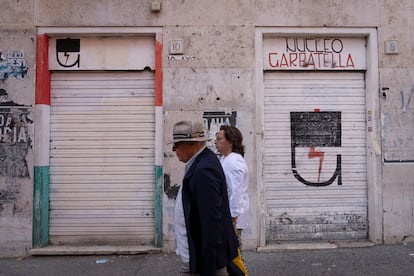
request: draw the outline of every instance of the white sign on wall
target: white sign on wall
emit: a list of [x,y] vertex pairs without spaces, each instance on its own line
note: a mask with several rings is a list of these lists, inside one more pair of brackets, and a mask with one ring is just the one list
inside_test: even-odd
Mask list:
[[273,37],[265,38],[263,43],[264,51],[263,64],[264,62],[264,70],[366,70],[366,43],[365,38],[343,38],[321,37],[291,37]]
[[147,67],[155,70],[155,39],[152,37],[88,37],[74,38],[51,38],[49,41],[49,70],[142,70]]

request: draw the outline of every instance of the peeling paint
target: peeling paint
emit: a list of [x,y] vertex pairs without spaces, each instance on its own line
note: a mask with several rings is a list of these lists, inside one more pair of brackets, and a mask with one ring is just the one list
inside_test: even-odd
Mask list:
[[0,48],[0,80],[4,80],[10,77],[14,77],[18,79],[26,78],[28,71],[28,67],[24,58],[24,53],[21,51],[10,50],[5,54]]

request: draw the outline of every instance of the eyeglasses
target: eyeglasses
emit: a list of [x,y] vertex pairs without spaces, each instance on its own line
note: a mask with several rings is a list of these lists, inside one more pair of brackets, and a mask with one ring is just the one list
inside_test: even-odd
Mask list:
[[175,142],[177,143],[173,143],[173,147],[172,150],[175,151],[176,150],[178,146],[183,144],[183,142]]

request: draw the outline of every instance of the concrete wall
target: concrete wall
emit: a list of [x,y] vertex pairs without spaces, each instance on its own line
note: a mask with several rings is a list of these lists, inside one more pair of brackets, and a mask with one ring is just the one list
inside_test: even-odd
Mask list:
[[[201,120],[204,111],[223,111],[227,113],[237,112],[237,125],[244,134],[245,142],[247,146],[247,154],[251,175],[252,215],[255,211],[254,191],[255,190],[254,147],[255,131],[253,127],[255,111],[255,94],[253,90],[254,62],[254,28],[244,26],[189,26],[177,27],[165,27],[164,40],[166,42],[164,56],[169,57],[168,41],[179,39],[183,41],[184,55],[192,57],[188,61],[168,59],[164,61],[164,82],[163,87],[164,95],[164,109],[166,113],[165,132],[165,140],[171,139],[172,131],[169,127],[179,120],[196,116]],[[175,154],[171,150],[171,146],[167,146],[164,152],[168,153],[165,159],[165,175],[175,180],[172,185],[181,183],[182,176],[173,172],[183,171]],[[255,247],[255,239],[257,232],[255,228],[250,228],[249,232],[252,246]],[[175,200],[167,197],[165,207],[169,210],[174,206]],[[174,242],[169,226],[166,237],[169,242]],[[172,217],[166,216],[168,226],[173,222]]]
[[[151,12],[151,0],[137,1],[89,0],[41,0],[26,1],[4,0],[0,12],[0,49],[2,53],[2,62],[8,51],[16,51],[23,54],[28,73],[19,77],[11,76],[1,78],[0,88],[8,94],[0,98],[9,101],[27,108],[27,118],[33,118],[34,91],[35,39],[37,27],[111,27],[163,27],[163,106],[165,121],[164,142],[170,140],[172,124],[180,119],[197,116],[201,118],[205,111],[237,111],[237,125],[243,132],[247,149],[247,159],[251,174],[251,227],[245,234],[247,247],[256,247],[258,237],[258,193],[256,180],[261,172],[257,170],[256,150],[256,134],[260,132],[255,126],[257,109],[256,102],[255,27],[319,27],[326,30],[330,27],[377,28],[378,32],[379,84],[386,93],[378,92],[381,114],[380,118],[375,118],[381,126],[381,147],[384,164],[376,173],[382,174],[383,198],[384,216],[377,221],[383,221],[383,242],[400,242],[414,236],[413,220],[414,206],[413,194],[414,148],[414,68],[413,63],[414,42],[411,37],[411,31],[414,27],[414,3],[410,0],[372,0],[368,1],[350,0],[324,1],[320,0],[305,1],[241,0],[217,1],[195,0],[191,1],[179,0],[161,1],[161,12]],[[19,122],[27,131],[27,140],[20,146],[0,142],[1,169],[0,174],[0,253],[8,255],[23,254],[31,245],[31,230],[33,175],[32,131],[37,122],[26,121]],[[168,194],[168,189],[181,182],[182,167],[169,147],[165,145],[164,173],[168,180],[165,187],[163,203],[164,219],[163,228],[166,248],[173,248],[174,242],[172,228],[173,219],[174,193]],[[170,54],[170,42],[177,39],[182,42],[184,60],[173,59]],[[386,40],[399,47],[397,53],[385,54],[385,44]]]
[[33,107],[34,101],[35,57],[35,27],[30,27],[11,26],[7,28],[1,27],[0,33],[0,165],[0,254],[20,254],[31,247],[31,234],[33,175],[33,138],[34,120]]
[[[380,54],[379,59],[381,111],[382,137],[382,148],[384,161],[383,174],[384,242],[389,243],[408,241],[414,239],[414,128],[414,58],[412,54],[414,50],[414,42],[410,34],[414,26],[413,16],[414,6],[413,1],[402,1],[400,5],[387,1],[381,1],[381,20],[378,30]],[[385,41],[394,41],[398,47],[398,54],[385,54]]]
[[383,168],[384,182],[383,194],[384,218],[384,242],[389,243],[410,242],[414,241],[414,236],[413,232],[414,226],[413,212],[414,192],[414,187],[413,182],[414,176],[414,172],[412,164],[400,164],[392,163],[390,164],[385,164]]

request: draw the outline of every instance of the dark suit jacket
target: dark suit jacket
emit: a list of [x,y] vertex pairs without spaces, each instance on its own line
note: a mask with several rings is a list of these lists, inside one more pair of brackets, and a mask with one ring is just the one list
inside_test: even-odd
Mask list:
[[182,199],[189,246],[190,260],[190,270],[194,273],[199,273],[202,275],[215,275],[215,271],[226,266],[231,260],[237,256],[238,241],[232,224],[227,191],[225,176],[219,160],[213,152],[206,147],[196,158],[184,177],[183,182]]

